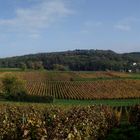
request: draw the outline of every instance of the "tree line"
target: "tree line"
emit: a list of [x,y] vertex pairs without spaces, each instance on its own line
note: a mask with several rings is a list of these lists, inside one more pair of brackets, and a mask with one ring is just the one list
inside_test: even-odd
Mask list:
[[[139,69],[140,67],[140,52],[128,53],[121,54],[113,52],[112,50],[75,50],[73,51],[58,52],[48,53],[43,53],[33,54],[15,57],[12,57],[0,59],[0,67],[3,68],[20,68],[24,70],[27,69],[32,69],[39,70],[37,69],[57,70],[64,70],[83,71],[104,71],[108,70],[123,71],[127,71],[130,69]],[[136,64],[134,68],[133,63],[137,63]]]

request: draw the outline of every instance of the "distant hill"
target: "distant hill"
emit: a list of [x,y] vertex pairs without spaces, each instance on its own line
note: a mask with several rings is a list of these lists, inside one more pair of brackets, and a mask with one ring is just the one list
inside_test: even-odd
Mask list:
[[140,52],[133,52],[131,53],[124,53],[124,56],[133,58],[134,59],[137,61],[137,60],[140,61]]
[[[75,50],[71,51],[57,52],[48,53],[44,53],[32,54],[21,56],[5,58],[0,59],[0,67],[5,68],[26,68],[37,69],[44,68],[50,70],[54,69],[57,70],[65,70],[84,71],[100,71],[111,70],[122,71],[126,71],[133,68],[132,64],[135,62],[135,63],[140,64],[140,52],[125,53],[121,54],[115,52],[111,50]],[[136,66],[139,70],[139,65]]]

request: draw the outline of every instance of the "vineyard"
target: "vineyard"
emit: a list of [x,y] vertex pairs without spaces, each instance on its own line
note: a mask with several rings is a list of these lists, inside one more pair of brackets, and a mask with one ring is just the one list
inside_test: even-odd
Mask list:
[[28,81],[26,87],[30,95],[47,96],[51,96],[58,99],[116,99],[135,98],[139,98],[140,96],[140,80],[104,80],[100,81],[88,82],[82,81],[78,82],[74,81],[75,82],[65,81],[58,82],[52,81],[48,81],[44,82],[40,81],[36,82],[32,81]]
[[25,139],[31,139],[54,140],[63,140],[61,139],[69,140],[73,140],[88,139],[97,140],[101,139],[104,140],[108,134],[109,131],[115,127],[118,128],[121,122],[124,121],[128,123],[130,128],[130,124],[140,127],[140,106],[130,107],[121,106],[117,107],[101,106],[103,105],[97,106],[73,106],[69,107],[59,106],[52,106],[34,105],[36,104],[29,105],[23,104],[25,105],[10,104],[12,105],[6,104],[0,104],[0,140],[8,139],[12,140]]
[[99,139],[103,139],[107,133],[110,129],[118,124],[115,114],[112,109],[106,106],[97,106],[77,107],[73,107],[66,109],[59,107],[38,107],[34,105],[30,106],[23,106],[9,105],[11,106],[5,105],[0,105],[0,138],[1,140],[8,139],[12,140],[25,139],[32,139],[55,140],[63,140],[61,139],[69,140],[92,139],[96,140]]
[[[136,98],[140,98],[140,80],[135,78],[132,74],[117,72],[59,72],[33,71],[21,72],[17,71],[19,72],[10,72],[10,73],[14,74],[22,79],[26,80],[26,88],[29,95],[31,95],[43,97],[48,96],[52,97],[56,99],[75,99],[79,100],[84,99],[121,99]],[[0,79],[5,76],[8,72],[0,72]],[[113,79],[115,78],[120,78],[118,79]]]
[[[56,101],[60,100],[68,102],[69,101],[88,101],[88,105],[90,101],[93,101],[97,103],[94,103],[91,102],[91,106],[83,105],[73,106],[74,105],[67,106],[64,104],[60,105],[55,102],[52,104],[42,104],[22,103],[8,102],[6,105],[6,101],[1,101],[0,108],[0,139],[3,140],[8,139],[13,140],[24,139],[28,140],[32,139],[51,140],[82,140],[86,139],[97,140],[105,140],[113,128],[119,129],[122,122],[127,122],[128,126],[135,125],[139,135],[140,107],[138,106],[133,107],[129,105],[129,99],[133,99],[135,104],[139,102],[140,96],[140,79],[128,78],[133,76],[125,73],[105,72],[90,73],[78,72],[21,72],[17,72],[10,72],[25,80],[25,87],[27,90],[28,96],[32,97],[37,97],[38,100],[43,99],[42,98],[46,100],[46,98],[51,97]],[[118,102],[118,105],[107,106],[110,99],[113,102]],[[8,72],[0,72],[0,79],[4,77]],[[100,105],[104,102],[106,105]],[[122,101],[126,98],[126,102]],[[94,99],[99,99],[101,100],[92,100]],[[130,100],[131,105],[133,104]],[[121,98],[123,106],[121,103]]]

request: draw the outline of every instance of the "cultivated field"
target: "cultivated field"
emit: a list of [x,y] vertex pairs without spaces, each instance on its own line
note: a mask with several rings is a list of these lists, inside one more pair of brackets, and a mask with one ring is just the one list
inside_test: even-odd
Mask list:
[[82,72],[64,71],[65,72],[61,71],[24,71],[26,72],[18,70],[16,71],[12,71],[10,68],[8,72],[8,69],[4,71],[3,69],[1,70],[0,68],[0,77],[2,77],[6,74],[8,73],[12,73],[15,74],[21,78],[22,78],[28,81],[60,81],[91,81],[95,80],[110,79],[140,79],[140,74],[134,74],[118,72],[84,72],[80,71]]
[[[79,100],[84,99],[125,99],[136,98],[140,98],[140,76],[138,75],[126,73],[116,72],[56,72],[36,71],[32,71],[22,72],[18,71],[16,72],[9,72],[14,74],[23,79],[26,80],[26,86],[28,93],[28,94],[32,95],[43,96],[51,96],[55,98],[56,99],[75,99]],[[8,72],[1,72],[0,74],[1,79],[5,74],[10,73]]]
[[75,82],[63,81],[59,82],[49,81],[37,81],[39,82],[31,81],[27,82],[27,88],[28,92],[30,95],[47,96],[51,96],[58,99],[114,99],[118,98],[122,99],[127,98],[139,98],[140,96],[140,80],[103,80],[101,81],[95,81],[89,82],[85,81],[79,82],[81,81]]

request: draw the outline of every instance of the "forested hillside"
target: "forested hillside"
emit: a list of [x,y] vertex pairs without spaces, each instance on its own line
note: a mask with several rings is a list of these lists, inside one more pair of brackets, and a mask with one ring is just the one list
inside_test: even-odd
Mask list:
[[[47,53],[43,53],[33,54],[21,56],[5,58],[1,58],[0,61],[0,67],[3,68],[21,68],[26,69],[24,68],[35,69],[40,69],[44,68],[50,70],[65,70],[84,71],[101,71],[110,70],[123,71],[127,71],[130,69],[136,69],[138,70],[140,66],[140,52],[129,53],[119,54],[114,52],[110,50],[75,50],[73,51],[57,52]],[[137,63],[134,66],[133,63]]]

